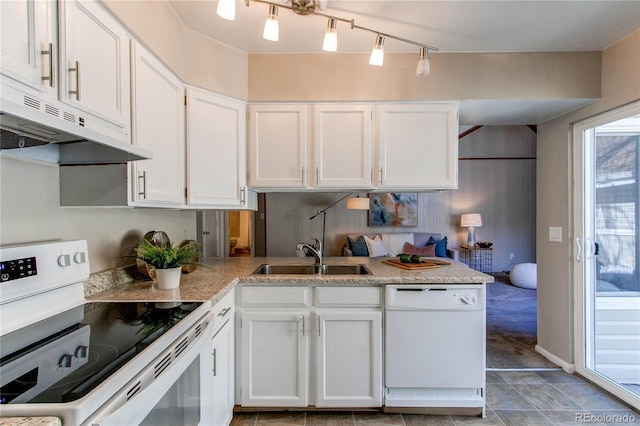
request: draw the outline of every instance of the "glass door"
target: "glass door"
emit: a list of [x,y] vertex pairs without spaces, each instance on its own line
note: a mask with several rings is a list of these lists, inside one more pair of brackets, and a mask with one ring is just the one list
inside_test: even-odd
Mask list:
[[576,171],[575,204],[575,218],[576,254],[574,259],[576,291],[576,367],[578,372],[622,399],[637,406],[640,402],[640,241],[639,235],[640,215],[640,187],[638,179],[640,160],[640,103],[635,104],[577,124],[575,130],[574,167]]

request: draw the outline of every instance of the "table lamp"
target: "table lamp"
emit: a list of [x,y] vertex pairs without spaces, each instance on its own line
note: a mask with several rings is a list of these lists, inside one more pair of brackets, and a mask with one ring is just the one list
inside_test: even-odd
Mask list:
[[463,227],[468,227],[468,238],[467,245],[471,247],[475,246],[476,242],[475,235],[475,227],[482,226],[482,221],[481,214],[477,213],[473,213],[469,214],[462,214],[460,226]]

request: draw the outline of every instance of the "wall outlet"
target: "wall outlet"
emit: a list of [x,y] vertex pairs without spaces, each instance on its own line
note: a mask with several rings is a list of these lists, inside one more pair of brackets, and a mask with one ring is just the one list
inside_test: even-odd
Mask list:
[[515,257],[514,253],[510,253],[509,258],[509,260],[514,260],[515,258]]
[[562,227],[549,227],[549,241],[554,242],[562,242]]

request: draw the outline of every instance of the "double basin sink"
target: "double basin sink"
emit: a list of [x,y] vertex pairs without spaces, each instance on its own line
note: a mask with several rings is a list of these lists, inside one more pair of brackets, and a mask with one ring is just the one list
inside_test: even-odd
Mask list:
[[311,265],[307,264],[301,265],[289,265],[263,264],[254,271],[252,275],[371,275],[370,270],[364,265],[360,264],[338,265],[325,264],[321,265]]

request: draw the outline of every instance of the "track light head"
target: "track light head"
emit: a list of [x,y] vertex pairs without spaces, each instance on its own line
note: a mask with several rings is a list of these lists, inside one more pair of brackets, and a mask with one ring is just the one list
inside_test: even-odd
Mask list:
[[416,76],[422,76],[430,74],[430,61],[428,55],[428,49],[425,47],[420,47],[419,57],[416,70]]
[[269,8],[269,13],[268,13],[263,32],[263,38],[270,41],[278,41],[279,37],[278,12],[278,6],[270,3]]
[[376,66],[382,66],[384,61],[384,44],[385,38],[379,34],[377,34],[375,43],[370,56],[369,64]]

